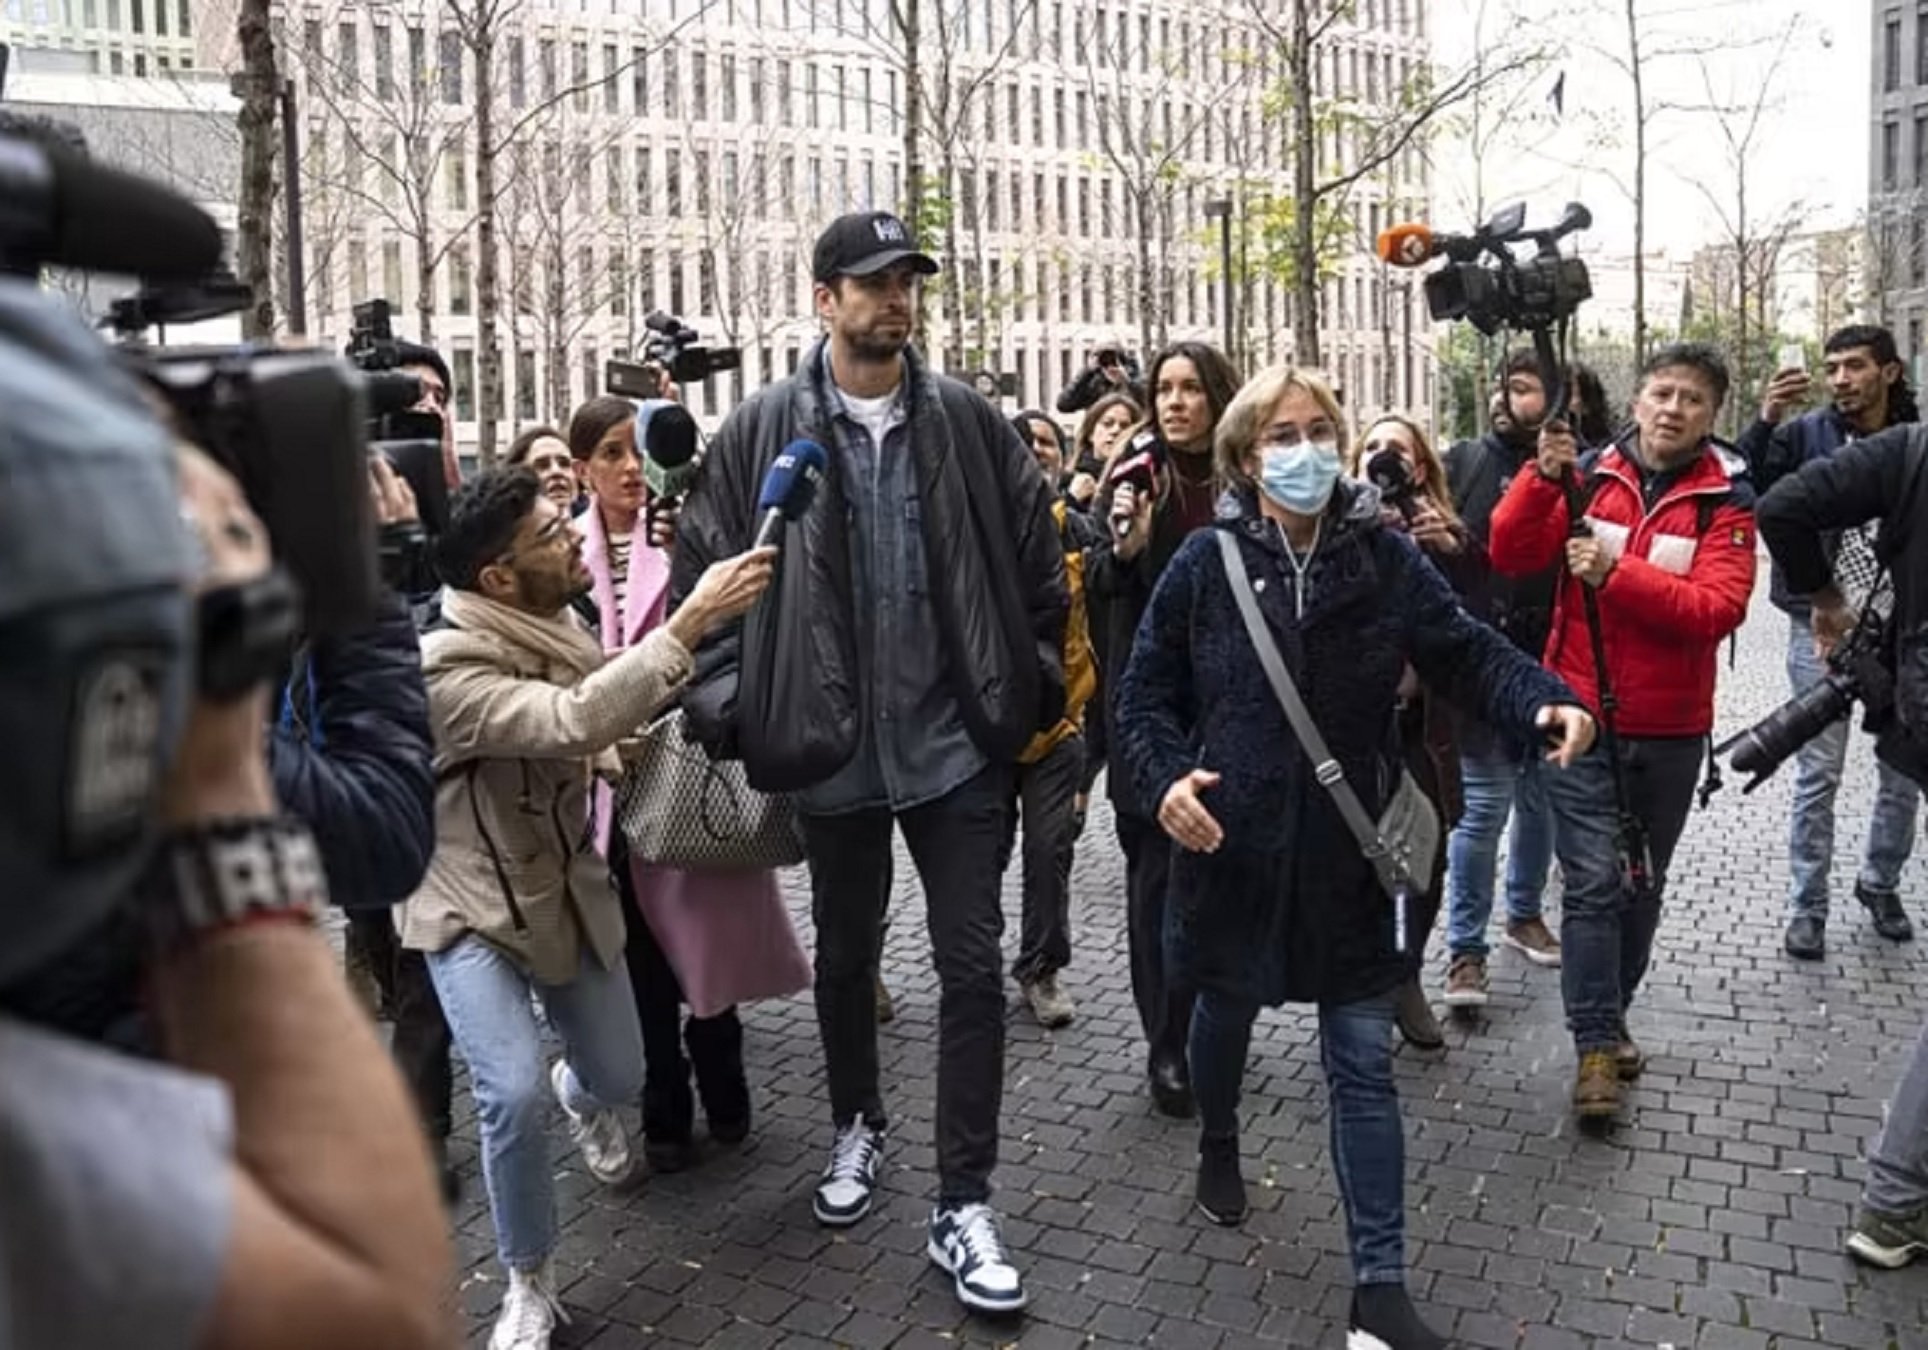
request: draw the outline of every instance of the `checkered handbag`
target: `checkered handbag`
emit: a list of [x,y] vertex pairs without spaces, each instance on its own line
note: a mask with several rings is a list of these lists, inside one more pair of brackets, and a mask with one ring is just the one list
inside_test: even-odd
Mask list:
[[795,865],[803,860],[802,838],[790,797],[757,792],[749,786],[741,761],[715,761],[701,745],[688,737],[682,712],[677,710],[653,722],[642,734],[643,752],[633,759],[616,792],[617,821],[633,853],[648,863],[691,870],[756,870]]

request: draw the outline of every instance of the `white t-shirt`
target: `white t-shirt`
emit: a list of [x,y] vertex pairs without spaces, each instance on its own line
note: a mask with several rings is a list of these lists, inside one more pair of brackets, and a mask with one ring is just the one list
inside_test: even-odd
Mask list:
[[850,415],[862,425],[870,436],[873,444],[881,450],[885,434],[898,399],[898,390],[893,390],[883,395],[871,398],[860,398],[839,387],[838,391]]
[[211,1080],[0,1018],[0,1350],[193,1350],[202,1340],[230,1243],[234,1199],[229,1182],[233,1140],[232,1107],[226,1088]]

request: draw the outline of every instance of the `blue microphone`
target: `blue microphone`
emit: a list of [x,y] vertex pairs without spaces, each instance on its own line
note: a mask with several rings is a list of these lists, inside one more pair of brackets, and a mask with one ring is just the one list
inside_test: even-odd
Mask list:
[[799,519],[810,506],[829,457],[825,449],[814,441],[800,439],[789,443],[766,471],[756,507],[762,518],[753,547],[761,548],[778,543],[785,523]]

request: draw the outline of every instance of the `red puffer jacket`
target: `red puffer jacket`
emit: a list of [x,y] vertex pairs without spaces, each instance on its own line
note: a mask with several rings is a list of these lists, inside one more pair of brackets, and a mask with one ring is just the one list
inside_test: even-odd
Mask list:
[[[1618,705],[1616,728],[1622,735],[1660,737],[1705,735],[1711,728],[1719,643],[1743,623],[1757,567],[1752,487],[1731,477],[1720,452],[1710,445],[1649,511],[1643,503],[1638,464],[1619,448],[1609,448],[1592,467],[1586,518],[1617,561],[1597,595],[1608,668]],[[1570,514],[1560,485],[1529,469],[1517,475],[1492,517],[1489,551],[1494,570],[1511,575],[1531,574],[1563,558]],[[1544,663],[1598,712],[1598,689],[1580,582],[1568,572],[1560,581]]]

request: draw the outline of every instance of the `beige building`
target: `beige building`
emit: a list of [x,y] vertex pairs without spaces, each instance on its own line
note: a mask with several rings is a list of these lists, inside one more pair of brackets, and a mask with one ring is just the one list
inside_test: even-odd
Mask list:
[[1903,358],[1914,363],[1917,379],[1928,373],[1928,347],[1923,323],[1928,323],[1928,8],[1899,0],[1870,0],[1872,43],[1870,200],[1865,263],[1870,317],[1895,331]]
[[18,69],[78,74],[148,76],[195,69],[197,62],[196,35],[201,0],[0,0],[0,42],[12,46]]

